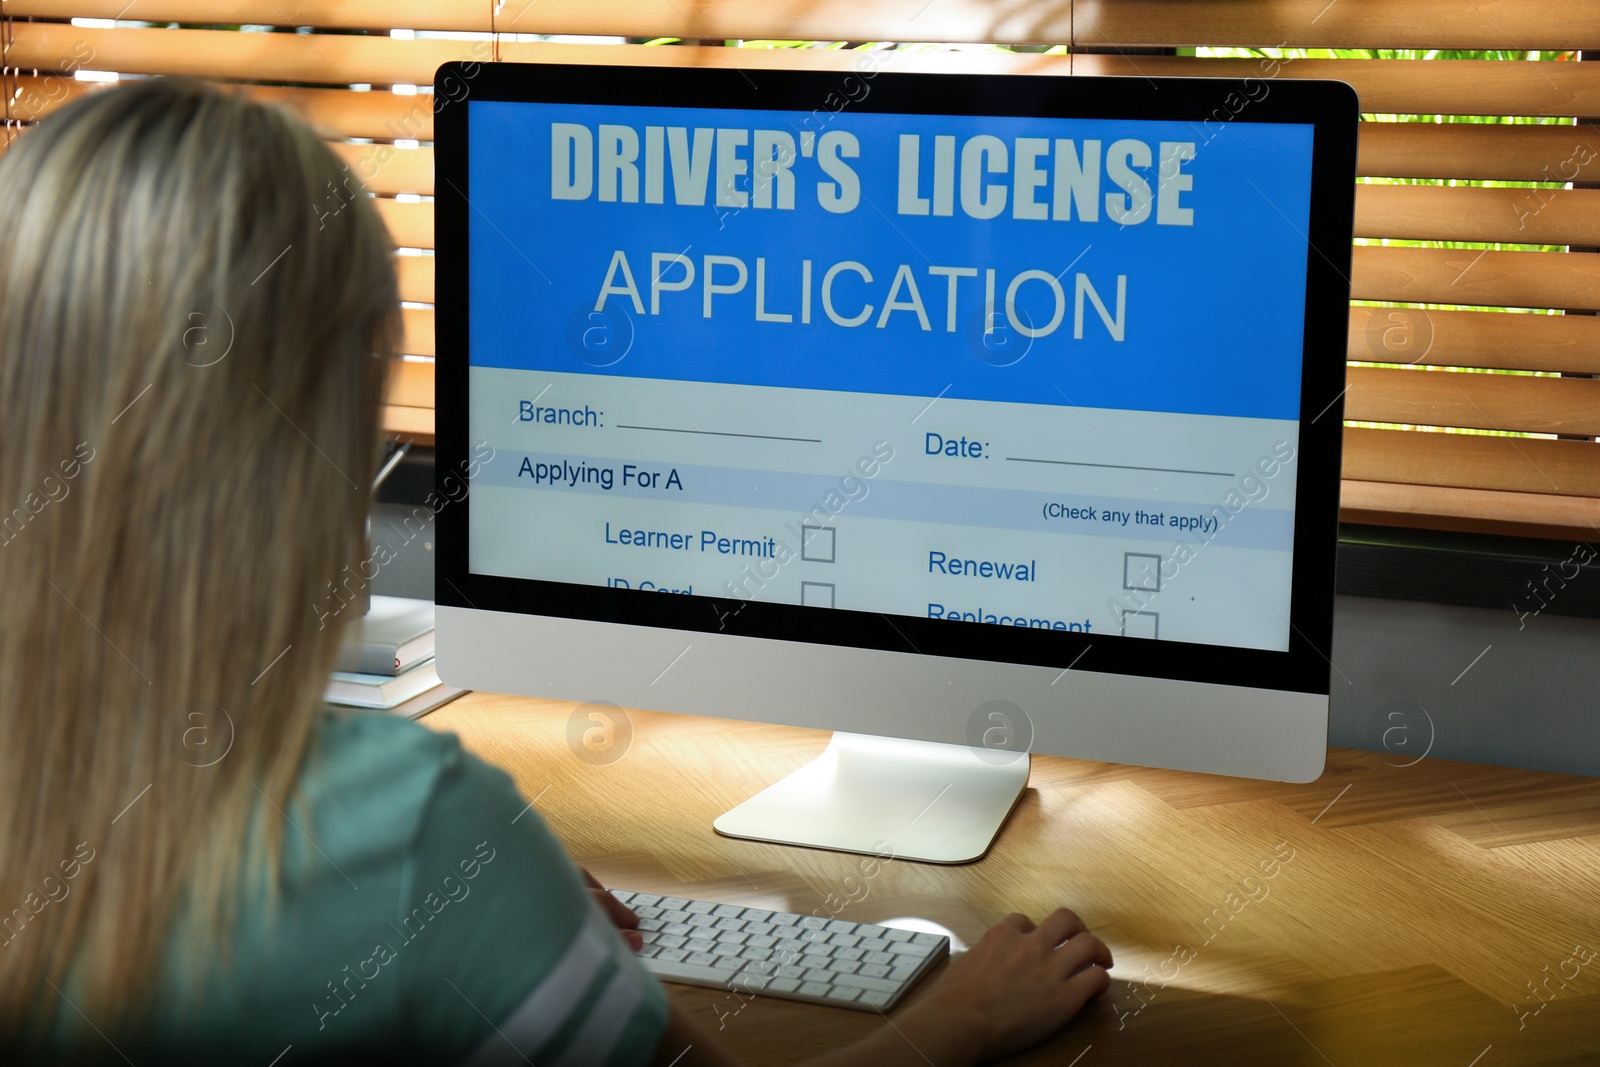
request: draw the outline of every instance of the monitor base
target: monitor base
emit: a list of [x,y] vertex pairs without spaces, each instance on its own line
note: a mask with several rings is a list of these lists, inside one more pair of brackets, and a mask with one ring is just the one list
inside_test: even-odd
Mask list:
[[713,821],[715,830],[726,836],[773,843],[798,845],[940,864],[962,864],[983,857],[1026,786],[1031,762],[1027,753],[837,732],[819,757]]

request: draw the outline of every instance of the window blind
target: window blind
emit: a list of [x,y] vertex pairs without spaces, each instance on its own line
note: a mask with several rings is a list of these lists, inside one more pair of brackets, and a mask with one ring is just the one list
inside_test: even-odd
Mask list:
[[[1175,76],[1344,79],[1358,89],[1367,118],[1361,129],[1350,330],[1342,516],[1348,521],[1590,539],[1600,532],[1600,215],[1600,127],[1600,64],[1581,61],[1600,47],[1600,7],[1535,0],[1288,0],[1259,6],[1221,0],[1083,0],[1002,8],[979,0],[810,0],[806,3],[642,0],[0,0],[6,141],[59,105],[117,76],[185,73],[241,85],[251,94],[285,103],[319,126],[366,185],[404,254],[398,257],[409,359],[395,377],[384,419],[389,430],[429,440],[433,426],[432,111],[425,88],[445,60],[802,67],[848,71],[862,62],[855,48],[910,41],[871,69]],[[1420,50],[1405,58],[1353,58],[1349,50]],[[1454,58],[1440,50],[1488,50],[1505,58]],[[828,41],[829,47],[774,47]],[[1245,320],[1238,343],[1252,343]]]

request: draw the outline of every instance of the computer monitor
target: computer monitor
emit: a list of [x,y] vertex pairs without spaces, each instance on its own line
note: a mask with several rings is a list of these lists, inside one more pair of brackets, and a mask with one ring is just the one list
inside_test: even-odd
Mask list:
[[437,519],[437,660],[441,678],[459,686],[593,703],[597,723],[609,704],[836,730],[821,758],[715,821],[729,835],[945,862],[981,857],[1026,783],[1029,752],[1291,781],[1317,778],[1325,761],[1357,101],[1343,83],[894,73],[861,64],[842,72],[531,65],[445,66],[436,82],[437,464],[445,504]]

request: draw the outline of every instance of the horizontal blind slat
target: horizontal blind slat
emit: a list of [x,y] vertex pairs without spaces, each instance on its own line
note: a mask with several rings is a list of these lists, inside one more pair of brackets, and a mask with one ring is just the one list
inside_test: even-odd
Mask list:
[[432,195],[434,191],[434,170],[432,148],[398,149],[390,145],[368,145],[336,143],[329,146],[345,161],[352,178],[358,179],[368,191],[381,196],[391,196],[401,193]]
[[5,7],[10,15],[68,19],[73,17],[215,25],[259,25],[388,30],[394,28],[486,32],[492,30],[493,4],[484,0],[340,0],[335,4],[320,0],[7,0]]
[[1600,499],[1532,493],[1410,485],[1345,479],[1342,484],[1341,520],[1347,522],[1483,532],[1517,536],[1568,537],[1591,540],[1600,526]]
[[490,29],[490,19],[501,32],[721,39],[893,40],[1054,44],[1075,40],[1088,46],[1159,47],[1229,44],[1352,47],[1490,49],[1556,49],[1600,46],[1600,15],[1584,5],[1559,9],[1542,0],[1498,0],[1492,19],[1474,0],[1410,0],[1402,6],[1387,0],[1280,0],[1269,6],[1212,0],[1144,0],[1138,3],[1077,0],[1077,4],[1004,9],[983,0],[879,0],[817,0],[755,3],[718,0],[688,6],[665,0],[551,0],[502,6],[496,17],[486,0],[344,0],[336,5],[290,0],[72,0],[9,0],[15,14],[54,17],[80,16],[176,22],[330,26],[347,28]]
[[[423,356],[432,356],[436,354],[435,312],[430,308],[402,308],[402,334],[400,351],[405,354]],[[432,406],[431,392],[426,406]]]
[[7,64],[23,69],[66,70],[75,58],[87,54],[76,64],[80,68],[146,74],[183,74],[202,77],[339,85],[362,83],[379,85],[431,83],[437,67],[448,61],[486,62],[491,56],[490,42],[428,39],[404,40],[373,36],[321,34],[245,33],[224,30],[76,27],[63,23],[14,23],[14,42],[7,52]]
[[[1600,181],[1600,129],[1593,124],[1557,125],[1397,122],[1365,122],[1359,133],[1358,172],[1362,176],[1547,181]],[[397,96],[391,93],[275,86],[246,86],[243,91],[254,97],[282,103],[314,125],[340,136],[391,140],[397,138],[432,140],[432,110],[427,96]],[[19,76],[12,116],[21,121],[36,121],[60,104],[100,86],[48,74]]]
[[[430,95],[399,95],[386,91],[364,91],[257,85],[243,85],[236,88],[253,98],[280,104],[329,136],[358,137],[385,140],[401,138],[433,140],[433,121]],[[76,97],[107,87],[101,83],[79,81],[57,75],[23,75],[16,77],[16,94],[12,102],[13,118],[26,122],[36,121]]]
[[[1469,60],[1326,60],[1206,59],[1187,57],[1082,55],[1074,57],[994,52],[906,52],[870,61],[875,69],[920,71],[1122,75],[1131,77],[1186,76],[1329,78],[1350,82],[1361,95],[1363,110],[1392,113],[1564,116],[1600,114],[1600,71],[1592,64],[1551,61],[1513,63]],[[242,34],[211,30],[100,29],[48,23],[17,23],[9,63],[20,68],[63,69],[80,43],[92,49],[94,69],[326,84],[429,83],[438,64],[451,59],[483,62],[489,58],[487,41],[402,40],[354,35]],[[852,50],[741,49],[505,41],[500,50],[506,61],[737,67],[748,70],[791,69],[859,70],[868,61]],[[1219,92],[1218,114],[1228,115]]]
[[433,203],[406,203],[386,198],[374,198],[373,203],[389,231],[396,246],[426,249],[432,249],[434,245]]
[[[1332,79],[1348,82],[1359,92],[1362,112],[1455,115],[1520,115],[1558,117],[1600,114],[1600,73],[1595,64],[1557,61],[1502,62],[1487,60],[1329,60],[1212,59],[1154,56],[1081,55],[1074,57],[1074,71],[1082,75],[1254,77],[1266,81],[1276,77]],[[1029,55],[1001,57],[1014,72],[1066,73],[1053,68],[1065,64],[1067,57]]]
[[1600,374],[1600,316],[1524,314],[1397,307],[1351,307],[1347,359],[1360,361]]
[[1348,427],[1344,431],[1343,476],[1357,480],[1480,489],[1539,492],[1571,496],[1600,496],[1600,443]]
[[418,408],[395,405],[385,405],[381,413],[381,425],[386,432],[412,438],[421,444],[432,444],[435,430],[435,414],[432,408]]
[[402,361],[394,364],[391,368],[386,399],[387,405],[415,408],[433,409],[435,405],[434,365],[427,363]]
[[1600,379],[1540,377],[1413,369],[1349,367],[1344,417],[1350,420],[1388,423],[1600,437]]
[[1550,245],[1600,246],[1600,190],[1585,189],[1452,187],[1431,185],[1360,185],[1356,193],[1355,233],[1356,237]]
[[1351,298],[1365,300],[1600,311],[1600,254],[1358,246],[1353,249]]
[[435,271],[434,256],[410,256],[400,255],[393,258],[397,275],[400,298],[403,302],[430,304],[434,303]]
[[1452,122],[1448,123],[1371,121],[1360,124],[1357,169],[1361,176],[1485,180],[1543,181],[1547,182],[1600,181],[1600,128],[1592,123],[1569,125]]
[[1075,0],[1071,7],[1078,42],[1089,46],[1152,47],[1218,45],[1425,48],[1502,50],[1571,49],[1600,46],[1600,10],[1591,5],[1550,4],[1544,0],[1405,0],[1404,4],[1389,0],[1276,0],[1269,4],[1241,3],[1234,0]]

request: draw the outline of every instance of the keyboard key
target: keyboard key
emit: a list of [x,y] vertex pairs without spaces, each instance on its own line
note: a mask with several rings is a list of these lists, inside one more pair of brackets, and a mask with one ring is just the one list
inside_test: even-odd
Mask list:
[[801,982],[795,978],[779,977],[768,983],[768,989],[775,992],[792,993],[799,989]]
[[615,889],[610,891],[614,897],[624,904],[629,904],[637,895],[629,891]]
[[701,937],[697,937],[688,941],[686,947],[692,952],[709,952],[714,948],[716,943],[713,940]]
[[890,994],[874,991],[866,991],[859,994],[859,1001],[880,1009],[886,1006],[894,999]]
[[829,937],[829,943],[837,947],[849,948],[854,947],[861,941],[860,937],[854,934],[840,933],[832,933]]
[[649,958],[658,954],[661,950],[662,946],[648,943],[641,946],[636,954],[641,958]]
[[651,932],[660,931],[667,924],[658,918],[650,917],[643,917],[640,921],[638,928],[641,932]]
[[656,906],[663,898],[657,895],[649,894],[636,893],[632,895],[631,906],[636,908],[640,906]]
[[707,901],[691,901],[682,909],[694,914],[704,914],[713,912],[718,907],[714,903]]
[[715,926],[718,931],[737,932],[742,930],[745,925],[742,920],[724,918],[718,921]]
[[683,923],[669,923],[662,928],[662,932],[672,934],[683,936],[693,936],[693,928]]
[[687,949],[679,948],[664,948],[658,954],[657,958],[659,961],[678,962],[685,961],[688,955]]
[[772,955],[771,951],[767,949],[752,948],[748,946],[743,946],[739,954],[741,958],[751,961],[765,961],[771,959]]
[[912,940],[913,932],[901,929],[892,928],[887,930],[883,936],[888,940],[892,942],[906,942]]
[[641,918],[653,918],[657,917],[662,913],[660,908],[648,906],[634,906],[633,911]]
[[681,936],[663,933],[658,933],[655,937],[650,940],[665,948],[681,948],[686,945],[687,939]]
[[801,995],[816,997],[826,997],[831,993],[831,988],[826,982],[808,982],[801,985],[798,991]]
[[864,936],[862,940],[855,946],[869,952],[876,951],[886,951],[891,942],[883,938],[874,936]]
[[713,954],[703,951],[694,951],[688,956],[685,962],[691,965],[706,967],[711,967],[715,965],[716,958]]
[[776,925],[788,927],[793,926],[799,923],[802,917],[796,914],[784,913],[775,913],[768,921]]
[[890,973],[890,968],[886,966],[878,964],[868,964],[859,967],[858,973],[864,976],[881,979],[889,977]]
[[858,923],[842,920],[830,920],[827,924],[826,929],[831,934],[844,936],[855,935],[858,929]]
[[780,977],[798,979],[802,978],[806,969],[792,964],[779,966],[777,973]]
[[860,965],[854,961],[835,959],[828,964],[828,969],[839,974],[848,974],[855,973]]
[[746,919],[745,931],[752,934],[764,936],[773,934],[777,928],[771,922],[759,920],[750,920]]
[[861,995],[860,991],[845,985],[834,985],[829,995],[830,1000],[842,1002],[853,1002]]
[[889,953],[912,957],[919,959],[923,958],[932,953],[931,947],[903,942],[890,945]]
[[762,922],[770,922],[774,913],[769,910],[756,908],[744,908],[739,917],[747,921]]
[[837,979],[841,985],[853,986],[865,991],[875,991],[893,995],[901,988],[901,984],[890,980],[874,978],[858,974],[847,976],[841,976]]
[[867,963],[876,964],[889,964],[895,957],[889,953],[878,951],[867,952],[864,958]]
[[771,949],[777,944],[777,940],[773,937],[760,935],[750,937],[746,943],[751,947],[756,948]]
[[659,978],[671,981],[680,981],[703,985],[724,986],[735,976],[733,969],[693,964],[692,962],[667,962],[658,957],[649,962],[649,969]]
[[935,948],[946,939],[943,936],[929,933],[916,933],[912,939],[912,943]]
[[836,948],[831,956],[835,959],[840,959],[854,961],[860,961],[865,954],[863,950],[859,948]]
[[807,970],[802,977],[804,981],[812,983],[821,983],[826,984],[831,982],[834,977],[834,973],[825,968],[813,968]]

